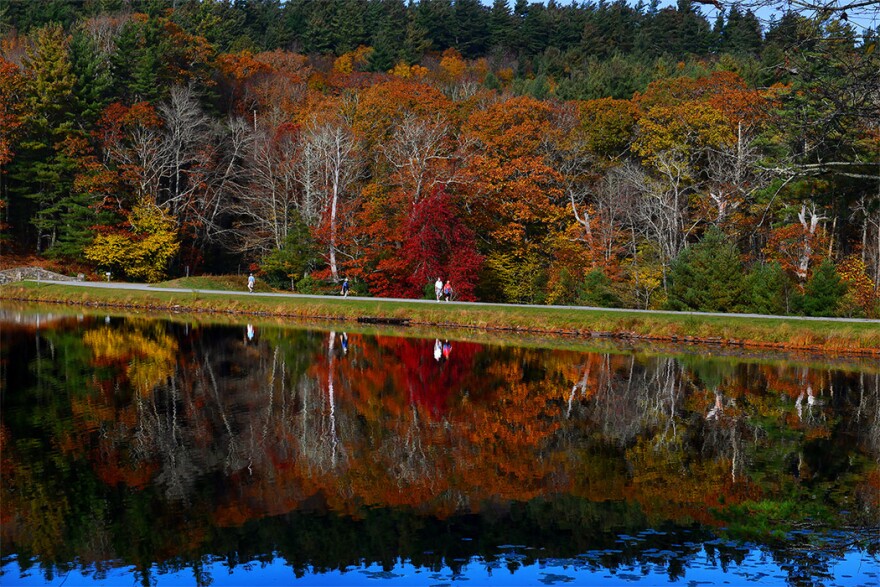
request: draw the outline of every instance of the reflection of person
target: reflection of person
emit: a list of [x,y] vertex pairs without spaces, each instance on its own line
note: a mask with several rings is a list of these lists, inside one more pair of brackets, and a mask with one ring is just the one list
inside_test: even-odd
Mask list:
[[350,288],[348,278],[345,278],[342,285],[342,291],[341,293],[343,297],[347,297]]
[[247,337],[249,341],[252,341],[254,336],[254,328],[252,324],[247,324]]
[[[435,339],[434,350],[434,356],[435,360],[439,362],[441,358],[442,354],[442,345],[439,339]],[[439,295],[438,300],[439,302]]]
[[443,342],[442,350],[442,354],[444,358],[444,359],[448,360],[452,349],[452,347],[451,343],[447,340]]
[[249,292],[253,293],[254,289],[255,282],[255,278],[253,274],[251,273],[248,278],[247,286],[249,291]]
[[441,300],[443,287],[443,283],[440,277],[438,277],[434,285],[435,293],[436,298],[438,302]]
[[346,332],[341,333],[341,342],[342,346],[343,354],[347,354],[348,350],[348,336]]
[[724,411],[723,401],[723,397],[721,393],[716,390],[715,395],[715,401],[713,406],[705,417],[708,420],[718,419]]

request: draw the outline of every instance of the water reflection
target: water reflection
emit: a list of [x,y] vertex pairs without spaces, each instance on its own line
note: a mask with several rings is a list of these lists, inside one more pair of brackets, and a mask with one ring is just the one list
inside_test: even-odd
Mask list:
[[198,584],[210,581],[209,560],[222,554],[229,569],[252,560],[283,561],[298,576],[379,564],[389,573],[404,559],[410,568],[468,575],[497,564],[529,584],[527,566],[561,564],[549,576],[642,572],[656,566],[669,581],[693,576],[701,564],[723,577],[731,565],[782,576],[792,584],[840,579],[830,569],[854,556],[876,571],[880,438],[880,367],[845,370],[795,364],[636,353],[593,353],[330,331],[308,331],[260,325],[206,327],[133,317],[107,319],[84,317],[9,321],[2,323],[2,536],[5,585],[35,564],[46,581],[74,567],[97,579],[111,569],[128,568],[145,584],[166,573],[190,568]]

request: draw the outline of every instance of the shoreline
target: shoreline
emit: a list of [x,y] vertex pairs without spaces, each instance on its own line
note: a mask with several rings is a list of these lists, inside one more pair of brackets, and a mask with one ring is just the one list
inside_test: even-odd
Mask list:
[[88,288],[60,283],[19,282],[0,286],[0,299],[32,303],[46,303],[181,313],[262,316],[347,322],[370,322],[513,333],[568,336],[595,339],[668,343],[692,346],[743,348],[880,357],[880,323],[861,321],[801,321],[777,317],[704,316],[687,313],[660,312],[656,314],[615,309],[571,308],[456,303],[450,304],[426,304],[418,300],[387,300],[379,298],[362,298],[274,296],[227,291],[223,292],[204,292],[197,290],[129,289],[106,286]]

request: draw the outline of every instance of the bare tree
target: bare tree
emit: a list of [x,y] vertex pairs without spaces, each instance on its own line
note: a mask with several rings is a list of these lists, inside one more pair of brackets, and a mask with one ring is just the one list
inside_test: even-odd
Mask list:
[[869,196],[863,195],[856,204],[852,216],[861,218],[861,258],[868,269],[868,273],[874,281],[876,292],[880,287],[880,193]]
[[433,120],[426,120],[407,113],[394,127],[392,138],[388,145],[379,146],[387,160],[396,171],[395,176],[400,186],[412,195],[413,204],[417,202],[424,196],[425,190],[441,185],[447,185],[456,181],[457,162],[462,156],[463,149],[452,135],[451,125],[439,116]]
[[203,112],[191,87],[176,86],[171,89],[169,101],[160,105],[159,110],[165,124],[162,144],[163,172],[168,185],[166,197],[162,198],[158,203],[166,206],[173,215],[180,217],[181,208],[185,207],[187,199],[200,187],[198,182],[188,180],[194,168],[204,163],[205,147],[210,144],[213,138],[211,119]]
[[[135,199],[139,201],[147,197],[156,197],[159,191],[164,168],[162,128],[149,122],[130,124],[124,133],[118,134],[110,133],[104,137],[104,150],[103,161],[105,165],[119,168],[123,177],[133,186]],[[117,204],[122,208],[123,202]]]
[[116,39],[130,20],[130,15],[126,14],[104,14],[92,17],[82,22],[79,26],[92,40],[102,56],[108,59],[111,54],[116,50]]
[[248,174],[247,188],[236,197],[233,211],[235,216],[234,241],[236,250],[260,256],[283,247],[300,206],[300,188],[297,178],[297,167],[301,154],[301,138],[297,130],[283,123],[283,117],[278,110],[261,119],[261,124],[251,127],[246,123],[243,133],[247,136],[245,149]]
[[761,155],[750,132],[739,122],[737,130],[737,138],[735,143],[725,144],[708,150],[708,163],[707,167],[708,179],[707,193],[715,212],[714,224],[723,224],[727,217],[744,204],[748,204],[755,193],[768,185],[772,177],[771,173],[759,166]]
[[796,272],[797,276],[803,281],[808,276],[809,265],[814,253],[812,246],[817,229],[821,221],[827,220],[826,216],[820,214],[815,203],[811,202],[809,210],[805,204],[802,204],[800,212],[798,214],[798,219],[803,229],[803,238],[801,246],[799,250]]
[[226,125],[216,125],[216,145],[211,146],[211,156],[206,158],[196,169],[193,179],[202,186],[187,203],[186,214],[192,225],[200,227],[201,235],[209,242],[227,237],[226,221],[232,212],[233,202],[247,192],[246,185],[248,168],[247,163],[247,153],[252,142],[246,121],[241,118],[230,118]]
[[602,220],[596,232],[596,238],[602,249],[602,254],[605,261],[609,261],[615,256],[618,238],[618,231],[624,229],[627,218],[631,219],[639,201],[639,194],[634,183],[629,180],[630,168],[636,164],[630,162],[612,167],[605,172],[599,181],[595,189],[594,204],[597,214]]
[[320,123],[314,120],[305,131],[303,141],[303,166],[300,180],[306,190],[307,201],[314,197],[320,204],[319,208],[322,214],[327,220],[329,229],[328,256],[331,273],[334,280],[339,281],[337,261],[339,220],[338,211],[341,199],[347,195],[359,176],[361,164],[357,148],[357,142],[348,126],[341,122],[328,122]]
[[745,10],[757,11],[769,9],[777,13],[784,13],[792,11],[819,17],[834,16],[843,20],[855,18],[869,18],[876,13],[880,5],[880,0],[694,0],[700,4],[710,5],[720,9],[737,8]]
[[654,159],[654,174],[650,175],[640,166],[630,165],[625,168],[626,180],[640,195],[638,203],[632,207],[630,221],[634,229],[654,243],[658,247],[665,285],[667,268],[685,246],[687,237],[697,225],[691,223],[688,208],[688,195],[693,189],[691,179],[693,172],[688,158],[679,150],[668,150],[657,155]]
[[592,223],[590,208],[590,201],[593,195],[597,168],[601,165],[589,150],[576,109],[571,106],[563,106],[553,123],[560,133],[547,139],[542,145],[542,149],[554,168],[559,172],[563,190],[576,222],[584,228],[584,239],[591,248],[593,244]]

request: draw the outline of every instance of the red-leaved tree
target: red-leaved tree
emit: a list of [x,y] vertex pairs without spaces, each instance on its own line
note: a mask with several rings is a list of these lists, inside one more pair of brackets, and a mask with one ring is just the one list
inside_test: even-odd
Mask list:
[[474,291],[483,258],[477,251],[475,234],[457,215],[450,197],[442,188],[438,188],[429,196],[414,204],[410,213],[403,223],[403,238],[398,252],[379,262],[376,273],[366,277],[374,293],[381,296],[400,297],[421,297],[426,285],[431,284],[439,277],[445,281],[449,280],[454,290],[455,299],[463,301],[475,301]]

